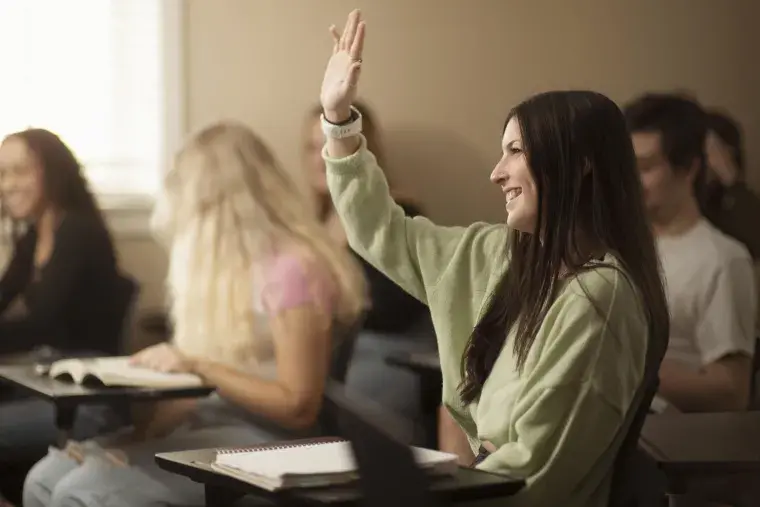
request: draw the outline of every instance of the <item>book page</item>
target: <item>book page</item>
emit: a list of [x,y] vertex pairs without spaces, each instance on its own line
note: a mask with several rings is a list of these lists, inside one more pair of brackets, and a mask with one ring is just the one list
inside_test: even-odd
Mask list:
[[69,359],[58,361],[52,365],[49,373],[52,378],[69,372],[77,383],[81,383],[83,377],[89,374],[95,376],[104,384],[110,386],[141,387],[171,388],[176,387],[190,387],[202,385],[202,381],[198,376],[190,374],[164,373],[145,368],[133,366],[129,363],[130,358],[126,356],[119,357],[109,357],[78,359]]
[[54,378],[66,375],[70,375],[75,383],[81,384],[83,378],[88,371],[87,364],[87,360],[81,359],[62,359],[52,363],[49,370],[48,375]]
[[201,379],[197,375],[178,373],[165,373],[141,367],[130,365],[130,357],[108,357],[96,359],[91,368],[100,379],[107,385],[141,386],[148,387],[189,387],[202,385]]

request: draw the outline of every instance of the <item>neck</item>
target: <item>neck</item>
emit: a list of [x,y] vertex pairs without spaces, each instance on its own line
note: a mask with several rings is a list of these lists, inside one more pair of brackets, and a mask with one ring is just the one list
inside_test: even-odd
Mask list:
[[[566,253],[566,259],[561,262],[559,274],[560,279],[575,273],[592,260],[602,260],[608,252],[604,244],[597,239],[590,236],[581,229],[578,229],[575,234],[575,241],[574,245],[568,245],[568,250]],[[540,240],[543,246],[543,239]]]
[[53,236],[58,222],[59,214],[49,207],[48,207],[40,215],[36,222],[36,228],[38,236],[48,237]]
[[668,220],[652,220],[652,228],[655,236],[678,236],[683,234],[695,226],[702,217],[696,198],[692,198],[688,199],[684,206],[679,209],[677,213]]
[[566,272],[571,272],[594,259],[599,260],[603,259],[606,253],[606,249],[603,244],[596,239],[591,237],[580,229],[576,234],[576,242],[577,250],[569,252],[569,260],[570,266],[563,263],[562,269]]

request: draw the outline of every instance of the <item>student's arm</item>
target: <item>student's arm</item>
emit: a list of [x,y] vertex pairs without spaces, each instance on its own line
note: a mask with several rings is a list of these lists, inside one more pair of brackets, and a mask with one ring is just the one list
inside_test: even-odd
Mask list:
[[273,379],[263,378],[220,363],[197,359],[191,362],[191,369],[215,387],[221,396],[252,412],[291,428],[300,429],[313,426],[320,410],[332,352],[332,303],[335,299],[332,286],[316,268],[309,270],[303,262],[295,257],[284,257],[277,260],[267,271],[268,280],[261,291],[262,310],[267,315],[274,345],[277,376]]
[[329,318],[314,306],[304,306],[283,311],[276,316],[271,323],[274,340],[277,365],[277,378],[273,380],[265,379],[216,362],[197,360],[192,370],[217,388],[219,395],[252,412],[294,429],[308,428],[315,423],[321,406],[325,383],[328,375],[330,357],[331,329]]
[[35,243],[35,234],[31,231],[29,231],[15,243],[12,256],[5,271],[0,279],[0,318],[6,318],[7,316],[3,315],[20,294],[29,281],[32,272]]
[[23,317],[0,321],[0,349],[6,352],[20,352],[42,344],[56,347],[60,345],[56,339],[61,335],[56,332],[63,320],[64,313],[89,263],[101,261],[98,257],[114,255],[111,250],[107,233],[94,223],[81,217],[70,215],[62,221],[56,234],[53,251],[39,278],[23,292],[23,301],[27,311]]
[[672,360],[664,360],[660,372],[660,393],[680,410],[687,412],[745,410],[748,404],[752,359],[754,352],[756,325],[756,300],[753,268],[749,259],[739,258],[732,261],[714,275],[709,284],[711,291],[706,295],[695,337],[704,365],[699,371],[693,371]]
[[468,438],[462,429],[451,416],[444,406],[440,406],[438,410],[438,446],[439,450],[457,455],[460,466],[471,466],[475,458]]
[[[494,450],[476,468],[528,478],[530,484],[520,505],[558,505],[582,484],[588,473],[600,474],[612,467],[615,455],[610,450],[614,441],[619,442],[625,421],[632,416],[633,403],[643,380],[647,342],[647,322],[632,290],[614,291],[611,295],[587,285],[587,292],[596,300],[592,304],[579,286],[569,289],[559,297],[548,313],[535,342],[542,347],[525,368],[522,388],[509,411],[505,410],[498,393],[483,402],[492,404],[490,410],[481,414],[477,425]],[[504,365],[499,369],[498,362],[488,382],[502,382],[508,390],[508,379],[513,378],[512,365]],[[599,462],[604,455],[608,462]]]
[[505,225],[475,224],[467,228],[437,226],[423,217],[406,217],[403,209],[394,202],[390,195],[386,179],[375,158],[366,148],[366,141],[362,135],[355,138],[337,140],[329,139],[324,152],[327,169],[327,179],[331,194],[351,247],[371,264],[404,289],[422,302],[427,302],[427,296],[448,269],[462,280],[461,291],[471,291],[476,298],[477,288],[471,287],[470,282],[473,278],[483,279],[482,271],[491,264],[494,256],[503,256],[507,233]]

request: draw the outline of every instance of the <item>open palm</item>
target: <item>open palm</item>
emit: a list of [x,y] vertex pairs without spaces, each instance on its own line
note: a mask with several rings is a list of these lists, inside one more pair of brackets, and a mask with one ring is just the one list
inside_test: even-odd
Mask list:
[[334,25],[330,28],[334,41],[333,53],[326,67],[320,95],[322,106],[328,121],[337,123],[347,120],[350,116],[350,107],[356,96],[357,86],[361,68],[361,58],[363,49],[365,26],[359,11],[355,10],[349,14],[343,33],[338,33]]

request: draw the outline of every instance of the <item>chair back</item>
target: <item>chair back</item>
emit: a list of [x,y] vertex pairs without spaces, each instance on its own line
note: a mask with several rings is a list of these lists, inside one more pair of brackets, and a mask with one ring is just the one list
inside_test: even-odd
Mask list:
[[[344,329],[338,342],[334,348],[332,354],[329,372],[328,384],[344,385],[345,383],[350,366],[358,336],[363,327],[364,319],[361,318],[348,329]],[[337,422],[334,417],[334,411],[328,410],[323,406],[319,416],[319,423],[322,435],[333,436],[337,434],[338,430]]]
[[338,344],[334,348],[332,352],[329,375],[331,379],[341,384],[345,383],[358,336],[362,326],[357,324],[345,332]]
[[124,354],[128,349],[128,341],[131,336],[131,324],[134,311],[140,290],[140,286],[136,280],[127,274],[120,274],[117,279],[117,289],[115,293],[111,322],[113,322],[113,327],[111,336],[115,337],[114,342],[110,348],[106,352],[117,355]]
[[334,382],[328,382],[325,389],[324,406],[336,423],[336,431],[335,435],[346,439],[350,442],[359,471],[359,478],[357,484],[361,499],[357,502],[360,507],[447,507],[448,502],[434,496],[430,491],[431,479],[416,463],[412,451],[393,430],[403,426],[396,416],[386,411],[350,400],[345,393],[345,387]]
[[760,408],[760,399],[758,399],[758,385],[760,382],[760,337],[757,337],[755,341],[755,346],[752,361],[752,369],[750,379],[750,383],[749,410],[755,410]]
[[647,507],[660,504],[665,500],[666,488],[665,479],[656,462],[639,448],[638,442],[645,421],[650,411],[650,406],[659,387],[659,369],[667,348],[667,341],[658,344],[650,337],[647,350],[643,380],[634,398],[633,407],[635,411],[620,448],[614,466],[612,484],[608,503],[608,507]]

